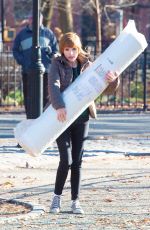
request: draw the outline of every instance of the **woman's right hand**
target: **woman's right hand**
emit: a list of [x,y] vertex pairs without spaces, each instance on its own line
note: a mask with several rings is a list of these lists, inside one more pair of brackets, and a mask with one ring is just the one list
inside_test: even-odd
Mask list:
[[67,113],[65,108],[61,108],[56,110],[57,114],[57,119],[61,122],[65,122],[66,121]]

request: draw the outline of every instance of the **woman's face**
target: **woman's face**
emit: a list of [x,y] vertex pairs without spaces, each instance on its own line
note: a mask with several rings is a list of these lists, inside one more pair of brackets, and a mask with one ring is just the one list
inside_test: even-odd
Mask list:
[[70,48],[72,47],[65,47],[64,50],[64,55],[67,60],[72,63],[73,62],[75,62],[78,56],[79,52],[78,53],[78,48],[74,47]]

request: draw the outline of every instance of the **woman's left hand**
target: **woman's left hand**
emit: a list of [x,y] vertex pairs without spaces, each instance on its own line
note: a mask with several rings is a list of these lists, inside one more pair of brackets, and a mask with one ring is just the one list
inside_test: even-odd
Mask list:
[[119,75],[118,72],[116,72],[108,71],[106,75],[105,76],[106,81],[109,83],[113,82],[114,81],[118,78]]

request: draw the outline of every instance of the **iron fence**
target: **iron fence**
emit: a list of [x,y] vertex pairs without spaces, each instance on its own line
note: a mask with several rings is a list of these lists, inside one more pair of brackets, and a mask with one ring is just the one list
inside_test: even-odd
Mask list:
[[[121,82],[119,88],[115,94],[110,96],[104,95],[98,97],[96,101],[98,108],[109,110],[149,110],[150,106],[150,52],[147,48],[144,53],[141,54],[139,58],[134,61],[123,73],[121,77],[120,76]],[[10,106],[16,108],[19,106],[23,106],[22,81],[21,70],[20,66],[16,63],[14,59],[11,51],[7,51],[3,52],[0,52],[0,107],[3,108]]]
[[22,84],[21,71],[19,64],[18,66],[14,59],[11,51],[6,51],[4,52],[0,52],[0,106],[3,107],[9,106],[13,106],[15,107],[19,105],[22,106],[23,104]]
[[140,57],[135,60],[121,75],[120,80],[120,85],[117,91],[114,95],[108,96],[100,96],[97,100],[98,105],[100,108],[118,110],[118,109],[125,110],[141,110],[145,111],[150,109],[150,52],[147,48],[140,56]]

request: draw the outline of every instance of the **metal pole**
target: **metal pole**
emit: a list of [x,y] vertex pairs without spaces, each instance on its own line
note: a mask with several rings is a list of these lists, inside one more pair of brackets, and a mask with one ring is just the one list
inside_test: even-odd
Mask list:
[[29,80],[30,82],[28,88],[29,86],[29,95],[28,102],[29,112],[27,116],[28,119],[32,119],[36,118],[41,115],[41,114],[43,111],[43,71],[44,67],[41,61],[41,51],[39,43],[39,17],[40,1],[38,0],[33,0],[33,19],[32,28],[33,32],[32,43],[32,61],[29,73]]
[[147,107],[146,100],[146,81],[147,83],[146,78],[146,74],[147,70],[146,72],[147,64],[147,48],[144,52],[144,58],[143,73],[143,80],[144,88],[143,92],[144,90],[143,97],[143,111],[146,111],[148,106]]
[[4,0],[1,0],[1,29],[2,39],[2,43],[4,43]]
[[100,54],[101,52],[101,5],[98,0],[95,0],[96,12],[96,55]]

